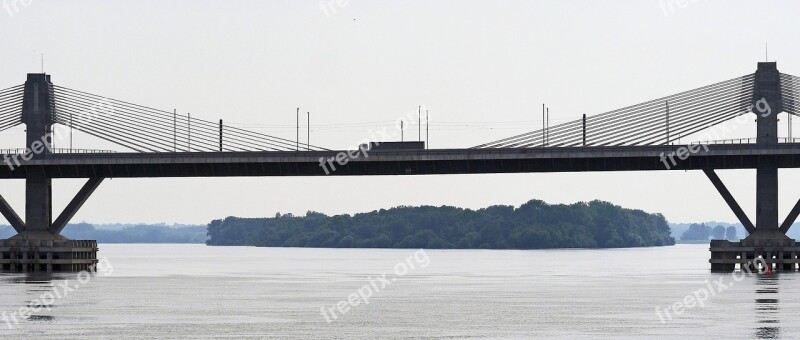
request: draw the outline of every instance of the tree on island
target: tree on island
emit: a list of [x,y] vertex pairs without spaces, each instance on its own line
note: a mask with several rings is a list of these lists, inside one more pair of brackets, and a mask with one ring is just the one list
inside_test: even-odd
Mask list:
[[726,232],[726,239],[732,241],[734,241],[738,239],[738,233],[736,227],[732,226],[728,226]]
[[725,239],[726,234],[726,230],[724,226],[720,225],[718,225],[712,230],[713,239],[717,240],[721,240]]
[[711,234],[712,229],[704,224],[705,223],[699,224],[694,223],[690,225],[688,229],[681,235],[681,240],[688,241],[704,241],[708,240]]

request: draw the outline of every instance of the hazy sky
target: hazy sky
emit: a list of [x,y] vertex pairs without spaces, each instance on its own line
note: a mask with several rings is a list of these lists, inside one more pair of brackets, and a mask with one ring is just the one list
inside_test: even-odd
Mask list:
[[[382,1],[370,0],[328,1],[31,1],[0,0],[1,89],[24,82],[26,72],[40,72],[39,50],[45,54],[45,69],[59,85],[203,118],[207,118],[294,140],[295,108],[311,112],[311,143],[329,148],[347,148],[355,144],[423,105],[431,109],[431,148],[462,148],[541,128],[541,103],[551,106],[551,125],[586,114],[594,114],[751,73],[765,57],[765,43],[769,42],[769,57],[782,72],[800,75],[800,46],[797,42],[799,1],[688,1],[684,8],[669,0],[595,1]],[[359,212],[401,205],[451,205],[474,208],[497,204],[518,205],[534,197],[554,204],[599,199],[650,212],[662,212],[672,223],[705,220],[736,221],[734,216],[702,172],[587,173],[388,177],[117,179],[105,181],[72,221],[202,223],[231,215],[256,217],[313,210],[330,214]],[[749,215],[754,218],[755,171],[720,171],[720,175]],[[800,170],[781,170],[781,215],[785,215],[800,196]],[[55,210],[60,211],[83,182],[76,180],[54,181]],[[23,181],[5,180],[0,192],[23,215]],[[0,133],[0,147],[23,147],[23,127]],[[114,146],[76,132],[75,147],[110,148]],[[754,126],[740,126],[721,138],[753,136]],[[417,139],[416,125],[406,129],[406,138]]]

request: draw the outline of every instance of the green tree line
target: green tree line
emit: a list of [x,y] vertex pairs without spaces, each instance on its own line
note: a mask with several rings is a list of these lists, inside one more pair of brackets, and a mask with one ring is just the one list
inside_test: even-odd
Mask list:
[[540,200],[532,200],[517,208],[501,205],[474,210],[445,206],[399,207],[351,215],[328,216],[312,211],[301,217],[277,214],[274,218],[248,218],[228,217],[222,220],[214,220],[208,226],[208,245],[230,246],[353,248],[503,249],[586,248],[603,248],[665,246],[674,244],[667,222],[661,214],[651,214],[638,210],[625,209],[607,202],[595,201],[584,203],[550,205]]

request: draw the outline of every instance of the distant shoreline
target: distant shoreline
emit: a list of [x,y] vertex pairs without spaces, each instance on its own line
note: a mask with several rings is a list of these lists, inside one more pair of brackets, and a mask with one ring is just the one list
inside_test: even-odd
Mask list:
[[[81,240],[95,240],[102,244],[120,244],[124,243],[137,244],[202,244],[206,242],[207,236],[207,225],[185,225],[175,224],[171,225],[161,224],[101,224],[77,223],[68,225],[61,234],[67,238]],[[0,226],[0,239],[10,238],[17,233],[11,226]]]

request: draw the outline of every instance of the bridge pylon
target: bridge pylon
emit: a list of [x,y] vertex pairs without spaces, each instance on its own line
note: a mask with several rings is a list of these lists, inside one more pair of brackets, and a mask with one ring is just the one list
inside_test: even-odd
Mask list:
[[[732,242],[724,240],[712,240],[710,245],[711,257],[711,271],[734,271],[737,263],[742,269],[755,269],[756,263],[761,267],[768,266],[778,270],[798,270],[800,248],[794,240],[785,235],[800,213],[800,200],[796,204],[783,223],[779,225],[778,205],[778,165],[775,157],[766,156],[760,159],[756,168],[756,216],[755,225],[750,221],[725,187],[713,169],[703,169],[750,235],[738,242]],[[755,83],[751,109],[756,117],[757,145],[767,148],[778,145],[778,113],[783,112],[783,97],[781,91],[781,77],[775,62],[760,62],[755,75]]]
[[0,240],[0,272],[71,272],[85,270],[93,270],[97,263],[97,242],[92,240],[70,240],[61,235],[61,231],[101,182],[103,178],[91,178],[64,210],[54,221],[52,211],[52,179],[43,166],[36,167],[36,161],[45,159],[52,153],[55,136],[53,132],[54,117],[57,115],[53,85],[48,74],[29,74],[24,86],[22,106],[22,123],[26,125],[26,148],[24,153],[6,164],[14,171],[23,172],[26,183],[25,198],[25,217],[24,222],[1,195],[0,198],[0,210],[18,234],[7,240]]

